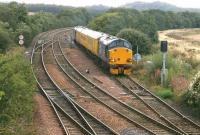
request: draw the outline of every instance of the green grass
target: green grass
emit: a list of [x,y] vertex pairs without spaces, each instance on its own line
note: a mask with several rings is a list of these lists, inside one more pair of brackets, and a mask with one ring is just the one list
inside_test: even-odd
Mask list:
[[165,88],[159,87],[156,91],[156,95],[164,99],[171,99],[173,97],[173,93],[171,89],[167,88]]

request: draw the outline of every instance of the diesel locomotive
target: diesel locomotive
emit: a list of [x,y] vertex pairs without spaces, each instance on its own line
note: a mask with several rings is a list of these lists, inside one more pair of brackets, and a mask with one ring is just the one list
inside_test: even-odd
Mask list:
[[133,55],[132,48],[131,44],[127,41],[123,39],[100,32],[89,29],[85,27],[79,26],[78,26],[74,28],[75,32],[75,42],[76,42],[88,50],[94,55],[95,55],[102,60],[105,64],[109,66],[110,73],[114,75],[122,74],[127,75],[129,75],[131,72],[132,58]]

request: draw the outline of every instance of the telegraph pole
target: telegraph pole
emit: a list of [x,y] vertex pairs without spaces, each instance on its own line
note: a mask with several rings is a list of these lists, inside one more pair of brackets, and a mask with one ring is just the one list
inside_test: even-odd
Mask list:
[[163,54],[162,66],[161,73],[161,85],[164,86],[166,85],[167,75],[168,77],[168,71],[166,67],[166,58],[167,50],[168,42],[166,41],[161,41],[161,51]]

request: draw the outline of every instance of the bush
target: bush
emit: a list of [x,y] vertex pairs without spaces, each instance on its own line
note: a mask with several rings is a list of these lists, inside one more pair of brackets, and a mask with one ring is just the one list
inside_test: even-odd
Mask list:
[[30,134],[31,130],[32,121],[33,115],[33,93],[36,88],[36,83],[31,70],[30,63],[23,55],[24,51],[20,48],[16,49],[14,47],[12,51],[11,49],[7,54],[3,55],[0,55],[0,91],[2,91],[0,103],[0,129],[7,129],[2,133],[5,134]]
[[[167,82],[166,86],[174,88],[174,90],[180,90],[180,88],[175,87],[174,83],[178,81],[179,81],[180,77],[182,79],[181,81],[185,83],[184,87],[185,88],[181,87],[181,90],[186,90],[188,83],[189,74],[193,71],[188,69],[191,69],[189,65],[188,67],[188,64],[181,60],[173,57],[169,52],[167,55],[166,67],[168,70],[168,75]],[[144,58],[146,61],[150,61],[148,63],[144,64],[144,68],[145,68],[147,72],[147,76],[149,79],[150,80],[154,82],[152,83],[160,84],[160,76],[162,65],[162,53],[160,52],[155,54],[147,56]]]
[[186,94],[186,100],[189,105],[194,107],[198,109],[200,112],[200,78],[196,79],[196,80],[193,85],[191,90]]
[[11,45],[12,41],[9,36],[9,35],[8,31],[0,26],[0,52],[2,52],[6,51],[7,47],[8,49],[10,45]]
[[134,29],[126,28],[124,29],[122,29],[117,35],[117,37],[123,38],[129,41],[132,45],[133,51],[135,51],[136,53],[137,47],[138,45],[139,51],[139,52],[145,54],[150,53],[150,51],[151,45],[150,40],[147,35],[141,32]]
[[158,87],[160,88],[156,91],[156,95],[160,97],[165,99],[170,98],[174,97],[173,96],[173,93],[171,89],[164,88]]
[[186,91],[189,85],[189,81],[183,76],[174,76],[171,81],[170,83],[172,88],[173,89],[175,94],[178,95],[178,96],[183,94],[184,92],[185,94],[185,89]]

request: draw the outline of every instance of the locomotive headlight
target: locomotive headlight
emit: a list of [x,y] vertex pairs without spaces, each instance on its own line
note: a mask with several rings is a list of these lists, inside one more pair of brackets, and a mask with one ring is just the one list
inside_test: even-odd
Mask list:
[[128,57],[127,62],[132,62],[132,60],[133,59],[129,58]]
[[110,62],[114,62],[117,61],[113,58],[109,59]]

